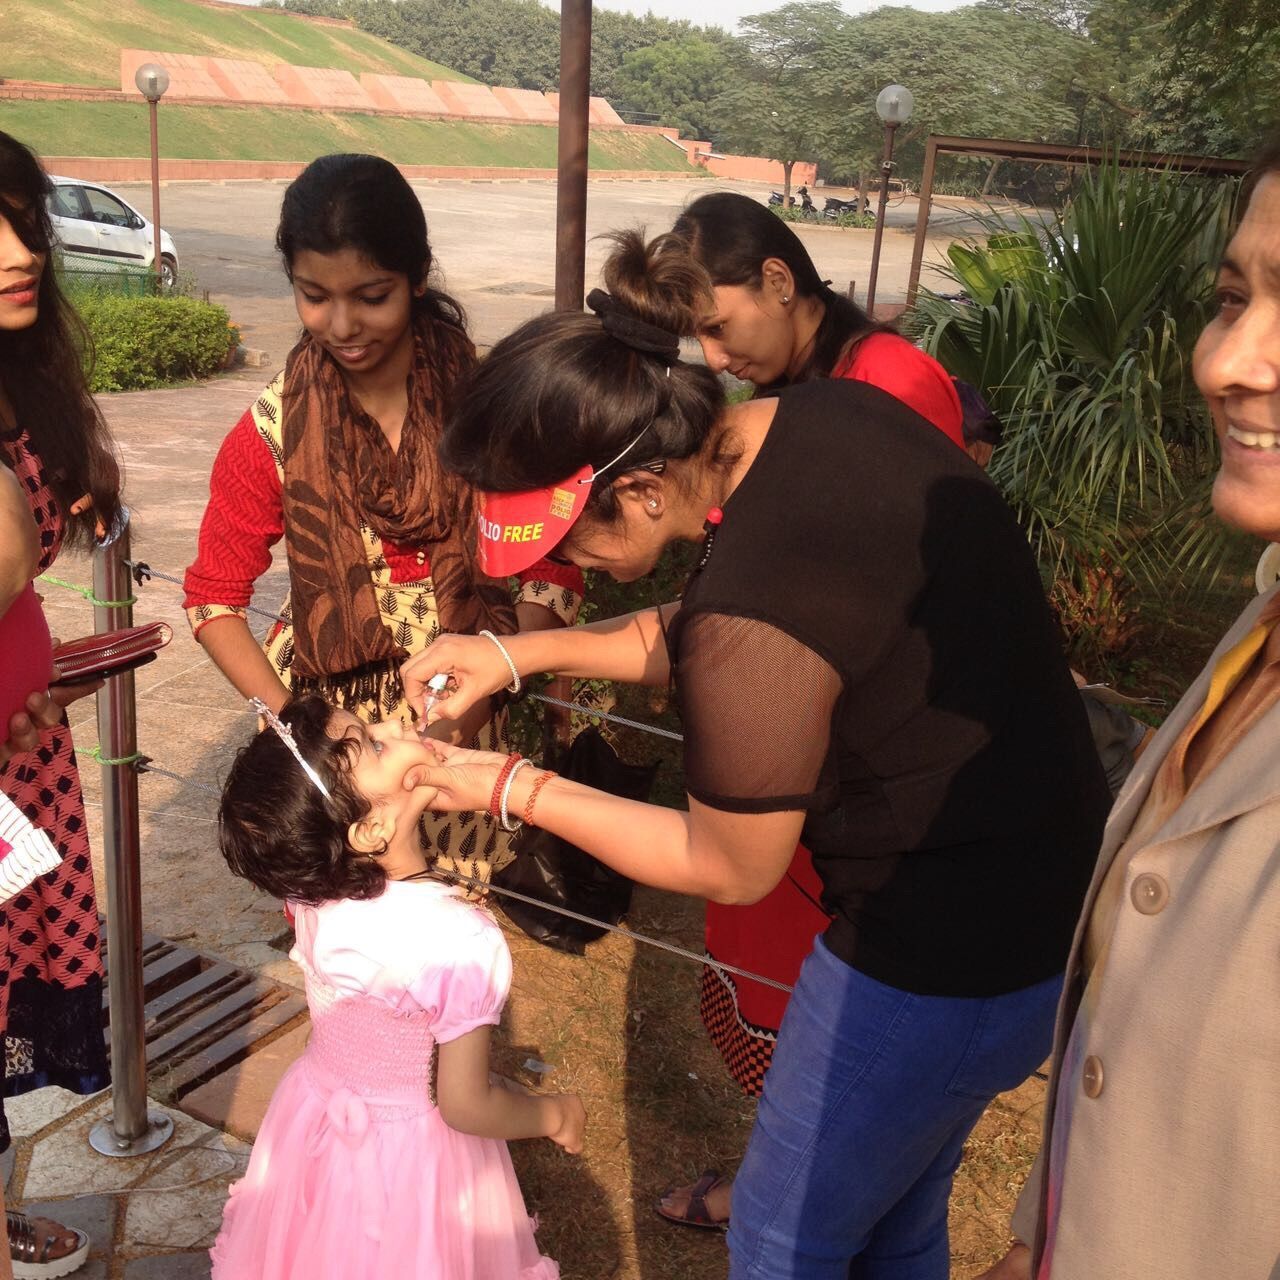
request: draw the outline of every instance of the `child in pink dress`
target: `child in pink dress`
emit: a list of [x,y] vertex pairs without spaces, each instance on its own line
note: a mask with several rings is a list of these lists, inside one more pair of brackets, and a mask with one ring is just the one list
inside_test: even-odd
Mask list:
[[393,721],[370,725],[311,696],[296,698],[240,753],[228,777],[220,809],[220,843],[231,870],[291,904],[297,937],[291,956],[303,970],[313,1026],[307,1049],[281,1080],[261,1127],[245,1177],[233,1186],[212,1255],[215,1280],[556,1280],[558,1265],[540,1254],[504,1140],[546,1136],[574,1154],[581,1150],[586,1111],[575,1095],[521,1094],[489,1080],[489,1039],[510,988],[511,960],[501,932],[489,914],[429,874],[415,829],[432,791],[404,790],[405,772],[435,758],[412,731]]

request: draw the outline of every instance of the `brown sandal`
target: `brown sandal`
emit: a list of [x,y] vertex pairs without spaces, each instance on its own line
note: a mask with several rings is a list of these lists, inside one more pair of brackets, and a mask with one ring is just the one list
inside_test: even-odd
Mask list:
[[717,1170],[705,1170],[690,1189],[689,1202],[683,1215],[671,1213],[663,1207],[662,1200],[679,1188],[670,1187],[654,1206],[660,1217],[675,1224],[723,1232],[728,1230],[729,1220],[713,1218],[707,1209],[706,1196],[715,1188],[730,1180]]

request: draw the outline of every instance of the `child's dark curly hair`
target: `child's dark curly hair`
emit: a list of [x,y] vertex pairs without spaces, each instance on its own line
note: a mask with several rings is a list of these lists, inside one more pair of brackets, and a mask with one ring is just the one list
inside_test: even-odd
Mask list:
[[290,728],[299,750],[323,780],[331,796],[326,800],[276,733],[268,726],[237,754],[225,783],[219,810],[219,844],[231,872],[278,898],[316,904],[345,898],[368,899],[380,896],[388,878],[377,861],[351,848],[346,837],[351,824],[369,815],[370,805],[352,783],[353,741],[332,737],[327,729],[333,710],[320,696],[312,694],[292,698],[278,714]]

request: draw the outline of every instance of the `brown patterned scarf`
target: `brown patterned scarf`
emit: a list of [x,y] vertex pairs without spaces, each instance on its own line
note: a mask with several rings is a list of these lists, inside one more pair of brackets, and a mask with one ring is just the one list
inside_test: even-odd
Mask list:
[[480,574],[471,542],[475,500],[469,488],[438,465],[437,450],[446,400],[459,376],[475,362],[474,347],[460,329],[422,314],[414,321],[414,359],[409,381],[408,409],[398,452],[392,450],[378,424],[353,401],[339,367],[308,334],[294,349],[287,360],[283,394],[283,508],[295,641],[293,672],[304,679],[331,676],[407,656],[382,621],[360,527],[362,520],[384,539],[427,550],[442,631],[469,633],[485,628],[507,635],[517,628],[508,586]]

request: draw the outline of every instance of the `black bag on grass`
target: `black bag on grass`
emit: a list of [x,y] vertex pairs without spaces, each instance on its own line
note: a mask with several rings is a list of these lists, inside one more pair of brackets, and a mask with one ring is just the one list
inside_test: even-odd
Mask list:
[[[492,877],[493,884],[616,925],[630,907],[633,882],[594,859],[574,845],[537,827],[525,826],[514,840],[515,860]],[[624,764],[596,728],[589,728],[579,733],[569,750],[560,775],[628,799],[647,801],[658,765]],[[496,894],[493,899],[516,925],[538,942],[572,954],[584,955],[586,943],[603,936],[605,930]]]

